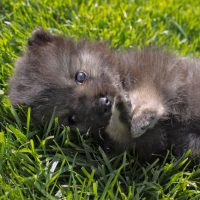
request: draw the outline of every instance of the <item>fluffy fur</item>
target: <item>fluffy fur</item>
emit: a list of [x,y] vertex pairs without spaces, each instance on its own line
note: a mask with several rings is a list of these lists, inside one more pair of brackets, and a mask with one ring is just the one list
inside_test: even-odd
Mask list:
[[[130,132],[132,137],[131,146],[134,144],[137,150],[144,158],[153,153],[159,153],[164,151],[172,145],[174,146],[174,152],[179,155],[188,149],[192,149],[192,157],[198,158],[200,155],[200,99],[200,61],[194,58],[179,58],[172,54],[164,52],[160,49],[154,49],[149,49],[124,52],[117,55],[119,59],[118,70],[123,87],[129,97],[131,104],[131,108],[128,115],[131,117],[129,136]],[[113,133],[108,132],[112,139],[119,138],[119,135],[124,137],[124,133],[119,133],[113,137]]]
[[[75,43],[70,39],[60,36],[54,36],[40,28],[34,31],[31,38],[28,41],[27,49],[23,56],[17,61],[14,75],[10,80],[9,97],[14,106],[18,105],[27,105],[31,107],[32,111],[32,118],[36,124],[43,124],[49,121],[55,109],[55,115],[59,117],[59,122],[72,128],[72,132],[77,126],[81,133],[90,132],[96,139],[100,137],[103,131],[108,124],[111,114],[111,107],[115,97],[123,99],[123,90],[120,84],[119,76],[113,67],[116,62],[112,53],[104,43],[100,42],[91,42],[84,40]],[[87,77],[83,84],[77,83],[76,78],[77,71],[87,73]]]
[[[53,109],[59,118],[60,123],[71,126],[72,132],[77,126],[81,133],[88,132],[105,146],[112,150],[119,150],[135,148],[141,158],[145,160],[150,158],[154,154],[159,154],[174,145],[175,154],[180,154],[186,149],[191,149],[195,158],[200,156],[199,118],[200,112],[200,63],[197,59],[182,58],[178,58],[174,55],[164,52],[159,49],[134,50],[117,53],[112,51],[104,44],[100,42],[79,41],[75,44],[71,39],[67,39],[61,36],[55,36],[41,29],[37,29],[33,34],[31,39],[28,41],[27,50],[23,56],[17,61],[15,72],[10,81],[9,97],[13,105],[27,105],[31,107],[34,121],[40,124],[47,122],[51,117]],[[87,77],[82,84],[77,83],[76,78],[77,71],[87,73]]]

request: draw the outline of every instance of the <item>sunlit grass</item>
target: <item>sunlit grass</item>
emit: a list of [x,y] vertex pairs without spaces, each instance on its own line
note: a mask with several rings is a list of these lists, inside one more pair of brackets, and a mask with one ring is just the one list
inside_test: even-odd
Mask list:
[[199,1],[179,0],[175,1],[171,0],[162,1],[150,0],[116,0],[105,1],[81,0],[76,1],[64,0],[57,1],[21,0],[0,0],[0,7],[0,128],[0,199],[88,199],[131,199],[153,200],[158,199],[170,200],[175,199],[185,200],[190,199],[200,199],[200,170],[198,166],[190,168],[188,158],[189,151],[182,158],[176,159],[170,154],[151,163],[139,164],[136,158],[130,153],[126,153],[112,157],[105,154],[103,150],[94,144],[85,136],[76,135],[72,135],[68,127],[59,126],[56,119],[51,121],[49,125],[42,130],[33,128],[31,121],[31,110],[27,108],[14,109],[7,98],[8,84],[8,79],[12,74],[14,62],[23,51],[27,40],[34,28],[40,25],[51,32],[64,34],[73,38],[88,37],[92,39],[103,39],[109,42],[112,47],[117,48],[152,46],[162,46],[175,51],[179,54],[200,55],[200,8]]

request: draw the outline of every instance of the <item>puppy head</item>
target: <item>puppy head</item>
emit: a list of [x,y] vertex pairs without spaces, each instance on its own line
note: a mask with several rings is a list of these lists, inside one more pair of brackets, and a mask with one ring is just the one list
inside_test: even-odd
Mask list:
[[61,36],[55,36],[41,29],[37,29],[33,33],[31,38],[28,42],[27,50],[23,56],[16,62],[16,69],[14,74],[10,81],[9,98],[14,105],[23,104],[30,106],[32,109],[32,114],[35,121],[41,123],[48,121],[51,117],[55,109],[55,115],[59,117],[59,121],[65,125],[69,125],[72,129],[79,128],[80,132],[87,132],[89,129],[95,137],[98,137],[99,132],[104,130],[107,125],[112,114],[111,111],[114,103],[114,99],[121,96],[122,91],[119,77],[114,68],[115,64],[115,60],[111,52],[106,45],[101,42],[78,41],[76,44],[71,39],[67,39]]

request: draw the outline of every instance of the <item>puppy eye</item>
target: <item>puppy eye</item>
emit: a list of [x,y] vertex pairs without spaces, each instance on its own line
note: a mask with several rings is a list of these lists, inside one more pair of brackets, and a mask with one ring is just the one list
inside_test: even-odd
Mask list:
[[82,71],[78,72],[75,74],[75,81],[80,84],[82,84],[87,78],[87,73]]

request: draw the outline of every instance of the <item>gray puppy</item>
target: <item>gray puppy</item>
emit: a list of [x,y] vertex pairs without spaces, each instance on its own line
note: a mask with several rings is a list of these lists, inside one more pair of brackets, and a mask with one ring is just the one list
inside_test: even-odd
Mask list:
[[15,73],[10,80],[9,97],[13,105],[27,105],[31,107],[32,111],[32,117],[35,124],[43,124],[49,121],[55,109],[55,115],[59,117],[59,123],[70,126],[72,132],[77,126],[82,134],[88,131],[96,138],[102,137],[106,126],[108,126],[109,121],[112,114],[111,109],[115,98],[122,99],[125,103],[123,89],[120,83],[120,77],[115,68],[116,62],[114,55],[108,47],[103,42],[92,42],[83,40],[76,43],[71,40],[61,36],[55,36],[47,32],[40,28],[33,32],[32,37],[28,41],[27,50],[16,63]]
[[10,81],[9,97],[13,105],[29,105],[32,109],[32,116],[35,122],[40,124],[48,121],[51,117],[54,110],[59,119],[60,123],[71,126],[72,132],[77,126],[81,133],[89,132],[93,137],[112,150],[122,150],[131,148],[135,148],[141,158],[145,160],[151,158],[152,154],[157,154],[161,153],[174,144],[175,146],[175,153],[180,154],[186,149],[191,148],[194,156],[199,156],[200,152],[199,129],[200,101],[200,81],[199,77],[200,71],[200,62],[194,59],[180,58],[157,49],[148,49],[140,51],[132,51],[116,53],[111,51],[106,45],[100,42],[79,41],[75,44],[71,39],[67,39],[61,36],[55,36],[39,28],[33,32],[32,38],[28,42],[26,53],[20,58],[16,64],[16,69],[14,74]]

